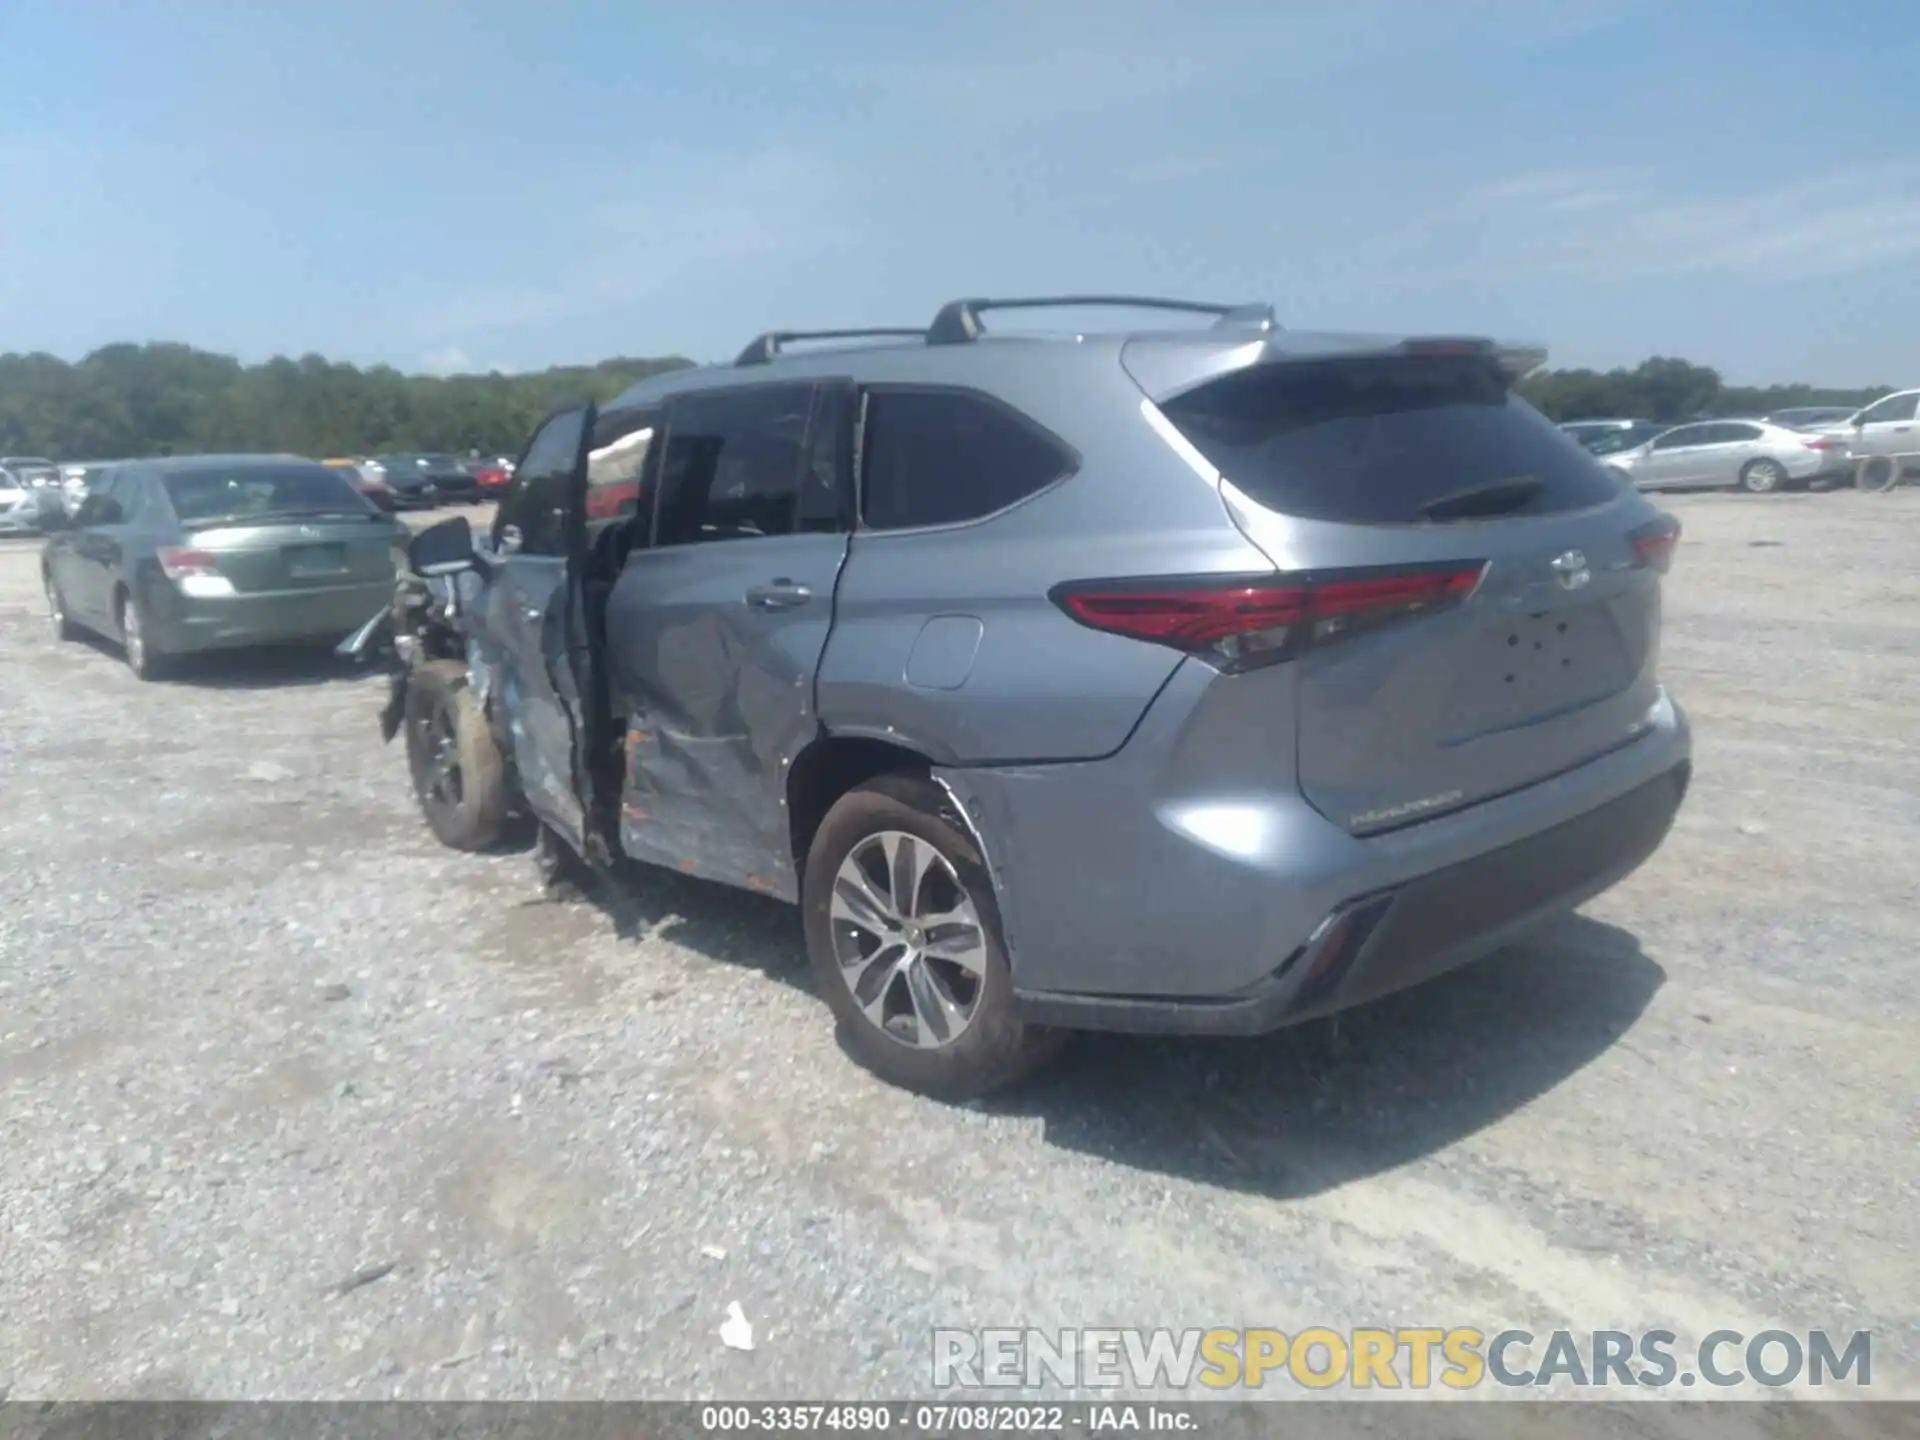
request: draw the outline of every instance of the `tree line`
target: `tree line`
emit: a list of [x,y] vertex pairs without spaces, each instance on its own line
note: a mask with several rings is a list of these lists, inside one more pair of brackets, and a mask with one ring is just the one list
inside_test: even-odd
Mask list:
[[639,379],[693,363],[680,357],[611,359],[589,366],[551,368],[537,373],[439,376],[406,375],[386,365],[363,369],[313,354],[246,365],[236,359],[175,343],[111,344],[72,364],[48,354],[0,354],[0,454],[37,455],[62,460],[106,460],[167,454],[271,452],[327,457],[411,451],[517,453],[537,422],[556,403],[584,398],[606,401]]
[[[548,408],[565,399],[609,399],[639,379],[693,363],[681,357],[621,358],[534,373],[437,376],[408,375],[386,365],[363,369],[313,354],[252,364],[178,343],[112,344],[71,363],[45,353],[0,354],[0,454],[42,455],[65,460],[193,453],[280,452],[318,456],[361,455],[408,450],[515,453]],[[1799,384],[1755,388],[1727,386],[1715,369],[1657,356],[1630,370],[1548,369],[1525,379],[1521,393],[1555,420],[1619,416],[1671,421],[1727,415],[1758,415],[1792,405],[1862,405],[1895,388],[1836,389]]]
[[1561,421],[1617,417],[1669,422],[1728,416],[1760,417],[1783,408],[1810,406],[1860,407],[1900,387],[1890,384],[1851,389],[1792,384],[1757,387],[1728,386],[1716,370],[1675,358],[1654,357],[1629,370],[1622,367],[1601,373],[1589,369],[1545,370],[1528,377],[1520,386],[1522,394],[1551,418]]

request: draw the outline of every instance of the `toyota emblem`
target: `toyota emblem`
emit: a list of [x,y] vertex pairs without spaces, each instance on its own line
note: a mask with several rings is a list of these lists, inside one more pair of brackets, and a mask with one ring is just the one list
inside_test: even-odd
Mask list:
[[1591,573],[1585,554],[1578,550],[1570,550],[1553,559],[1550,567],[1560,587],[1569,591],[1580,589],[1591,581]]

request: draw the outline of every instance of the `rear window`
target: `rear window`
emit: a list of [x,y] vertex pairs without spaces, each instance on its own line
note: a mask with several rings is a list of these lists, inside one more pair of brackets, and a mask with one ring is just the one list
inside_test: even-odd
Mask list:
[[1177,428],[1234,486],[1264,507],[1298,517],[1368,525],[1565,512],[1602,504],[1618,496],[1618,485],[1578,443],[1511,392],[1498,366],[1474,357],[1418,358],[1393,356],[1265,365],[1241,370],[1168,401],[1160,407]]
[[339,472],[319,465],[305,466],[261,466],[202,470],[166,476],[164,484],[175,513],[182,522],[346,513],[350,515],[378,513]]

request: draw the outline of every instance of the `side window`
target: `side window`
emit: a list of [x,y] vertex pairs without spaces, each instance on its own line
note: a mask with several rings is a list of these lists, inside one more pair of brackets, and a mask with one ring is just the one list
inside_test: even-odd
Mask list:
[[1909,422],[1915,419],[1917,406],[1920,402],[1920,392],[1889,396],[1868,408],[1860,417],[1863,423]]
[[853,422],[857,396],[850,382],[822,384],[815,392],[806,444],[805,459],[796,506],[795,531],[813,533],[833,533],[849,528],[850,508],[845,499],[850,493]]
[[1698,426],[1688,426],[1670,431],[1656,439],[1653,445],[1654,450],[1661,451],[1708,443],[1702,433],[1710,427]]
[[116,490],[122,482],[115,476],[107,475],[99,478],[91,485],[85,498],[75,514],[73,524],[78,528],[119,523],[120,507],[115,495]]
[[794,532],[813,386],[772,384],[679,397],[669,400],[655,544],[661,546],[783,535]]
[[496,515],[493,536],[496,550],[511,528],[519,534],[518,553],[557,556],[568,554],[567,531],[568,490],[579,455],[587,409],[582,405],[554,413],[537,430],[517,468],[513,482]]
[[[629,517],[643,509],[642,489],[661,426],[659,411],[627,411],[599,416],[587,461],[585,509],[589,522]],[[646,508],[650,508],[651,496],[645,496]]]
[[1074,468],[1074,457],[1041,430],[1006,407],[977,394],[957,390],[874,389],[866,397],[861,485],[861,515],[868,528],[888,530],[959,523],[987,516],[1041,490]]
[[153,507],[149,497],[150,486],[144,477],[136,475],[124,478],[114,489],[114,498],[119,506],[121,523],[134,524],[143,524],[153,519]]
[[1749,424],[1729,424],[1718,428],[1725,431],[1725,441],[1746,443],[1762,439],[1762,431],[1756,426]]

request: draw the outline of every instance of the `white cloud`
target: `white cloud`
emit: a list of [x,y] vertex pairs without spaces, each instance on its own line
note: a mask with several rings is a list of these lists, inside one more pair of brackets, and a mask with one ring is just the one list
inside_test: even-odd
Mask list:
[[439,376],[482,374],[495,372],[510,373],[511,368],[506,362],[496,361],[483,364],[475,361],[469,352],[457,346],[448,346],[427,351],[419,357],[418,366],[420,373]]

